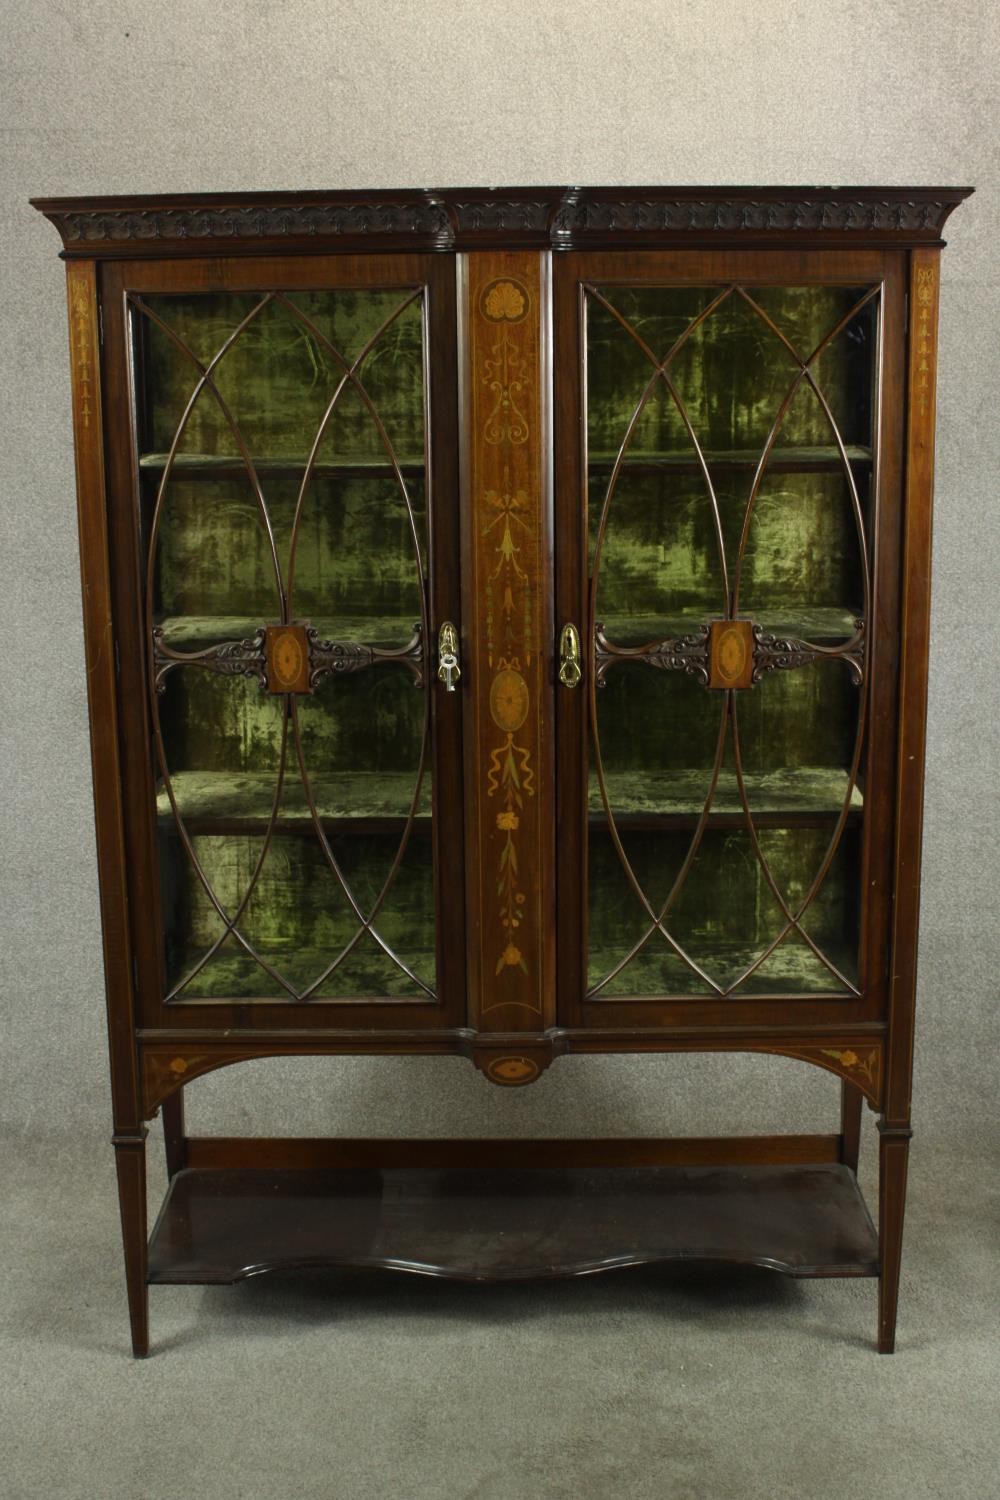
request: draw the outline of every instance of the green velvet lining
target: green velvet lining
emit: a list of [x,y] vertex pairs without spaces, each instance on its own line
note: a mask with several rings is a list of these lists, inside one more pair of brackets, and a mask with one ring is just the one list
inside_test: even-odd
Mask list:
[[[280,304],[272,303],[250,323],[213,370],[213,382],[235,417],[251,455],[269,458],[296,457],[309,453],[324,414],[343,380],[343,367],[316,336]],[[397,455],[424,452],[422,316],[420,302],[412,303],[379,338],[357,374]],[[356,359],[369,339],[408,295],[405,291],[294,292],[290,299],[349,362]],[[146,451],[167,451],[199,373],[161,328],[143,319],[148,393]],[[149,297],[145,300],[203,362],[213,357],[261,298],[253,294],[224,294]],[[321,457],[384,460],[388,455],[377,425],[359,392],[349,384],[339,396],[322,445]],[[206,386],[197,397],[182,440],[184,453],[237,454],[240,449],[217,400]]]
[[[304,988],[358,932],[359,922],[314,837],[273,838],[238,929],[298,989]],[[397,955],[433,989],[434,905],[431,846],[426,823],[415,828],[386,899],[376,919],[375,928]],[[167,958],[170,983],[175,985],[224,930],[220,919],[175,834],[161,835],[161,885],[167,919]],[[369,915],[399,852],[402,828],[389,833],[328,834],[334,857],[362,913]],[[244,896],[263,847],[262,836],[202,834],[192,840],[197,859],[218,900],[231,915]],[[331,996],[426,995],[398,966],[384,956],[370,937],[365,937],[323,988]],[[229,939],[185,994],[267,996],[274,992],[272,980]],[[226,990],[242,974],[238,991]]]
[[[732,295],[691,332],[670,365],[670,375],[701,445],[713,451],[761,449],[799,367],[778,337],[740,297]],[[587,376],[589,449],[598,452],[616,451],[653,372],[653,364],[632,337],[595,297],[587,297]],[[829,346],[811,367],[846,444],[870,445],[873,312],[870,304]],[[631,324],[657,360],[664,358],[716,296],[721,288],[677,287],[647,288],[603,286],[600,294]],[[806,359],[860,298],[861,290],[838,287],[756,287],[750,293]],[[693,451],[684,420],[661,378],[656,380],[651,395],[635,426],[631,444],[637,451]],[[792,398],[776,441],[779,448],[827,446],[834,440],[829,421],[810,386],[803,381]]]
[[[712,996],[713,990],[686,962],[674,953],[659,934],[621,972],[595,993],[596,1000],[639,996]],[[849,994],[841,980],[802,942],[786,941],[741,985],[732,992],[736,997],[766,994],[786,995]],[[720,944],[708,954],[699,953],[695,960],[718,982],[728,984],[745,971],[763,949]],[[596,950],[591,947],[588,985],[597,986],[624,954],[617,950]],[[839,972],[850,974],[852,959],[849,951],[825,950]]]
[[[657,671],[633,662],[613,666],[596,694],[597,740],[606,775],[708,768],[712,765],[726,704],[726,694],[707,690],[693,678],[680,672]],[[851,764],[861,699],[844,662],[834,658],[767,675],[755,688],[738,693],[734,699],[744,771],[753,778],[788,769],[828,766],[843,771]]]
[[[597,618],[618,614],[694,612],[706,617],[727,613],[713,513],[703,480],[698,475],[626,474],[620,479],[610,502],[597,577]],[[748,532],[740,578],[739,611],[760,620],[817,609],[859,612],[863,599],[859,540],[849,487],[843,473],[807,472],[798,474],[766,473],[758,490]],[[717,477],[714,487],[725,539],[729,590],[735,587],[740,540],[750,488],[750,478],[729,472]],[[606,475],[590,480],[591,563],[607,488]],[[867,495],[867,475],[857,480],[862,503]]]
[[[362,672],[321,678],[314,693],[297,697],[296,707],[305,761],[311,775],[401,773],[416,777],[424,731],[425,696],[405,667],[385,664]],[[159,706],[168,768],[172,774],[181,771],[261,772],[276,769],[280,758],[283,698],[263,692],[255,680],[221,676],[195,666],[181,666],[170,671]],[[297,764],[290,726],[288,742],[289,765]]]
[[[422,555],[416,552],[406,502],[397,483],[390,478],[321,478],[311,481],[302,508],[293,580],[290,571],[290,545],[299,487],[293,479],[268,479],[263,492],[278,554],[281,577],[294,617],[419,617],[426,562],[426,505],[422,481],[407,484]],[[279,599],[273,559],[261,512],[248,480],[235,477],[216,480],[170,480],[162,505],[156,557],[156,610],[165,614],[210,615],[248,615],[260,621],[278,618]]]
[[[371,939],[365,939],[310,997],[311,1001],[355,999],[377,1000],[381,998],[427,1002],[427,993]],[[186,1001],[194,998],[290,1001],[291,995],[268,975],[265,969],[234,942],[229,940],[177,997]],[[331,948],[312,949],[273,945],[260,955],[301,993],[328,966],[335,954]],[[435,957],[432,950],[409,950],[406,960],[411,970],[428,984],[433,980]],[[190,953],[179,957],[178,972],[185,973],[197,963],[202,954]]]
[[[785,926],[786,919],[755,854],[748,830],[708,827],[665,920],[668,931],[718,984],[728,985],[757,952],[763,951]],[[592,827],[589,842],[590,915],[590,977],[593,984],[618,963],[650,927],[650,919],[627,875],[606,828]],[[856,981],[857,874],[860,846],[859,830],[849,825],[826,878],[802,919],[806,932],[852,981]],[[760,828],[757,838],[778,889],[793,912],[803,903],[827,853],[831,827]],[[691,832],[624,828],[619,835],[634,876],[654,912],[659,915],[683,869],[691,847]],[[642,961],[630,960],[614,983],[614,994],[645,993]],[[803,953],[789,972],[791,989],[795,973],[810,974],[816,961],[794,933],[778,951],[790,959],[799,943]],[[670,961],[665,939],[656,934],[646,965],[656,953]],[[844,988],[828,976],[820,988]],[[764,975],[783,964],[776,954]]]

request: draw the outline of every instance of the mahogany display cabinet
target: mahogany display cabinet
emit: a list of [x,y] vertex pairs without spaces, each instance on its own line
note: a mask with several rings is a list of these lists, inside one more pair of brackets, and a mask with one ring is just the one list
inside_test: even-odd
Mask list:
[[[66,261],[84,607],[117,1166],[134,1353],[147,1353],[149,1283],[220,1282],[291,1267],[369,1266],[477,1280],[568,1275],[678,1259],[768,1266],[796,1277],[869,1276],[879,1280],[878,1348],[893,1349],[909,1137],[926,687],[939,260],[945,218],[970,189],[625,189],[409,191],[36,200],[61,233]],[[312,1054],[409,1054],[462,1054],[500,1087],[527,1086],[564,1053],[778,1053],[836,1075],[842,1111],[838,1133],[732,1138],[495,1141],[188,1138],[181,1111],[187,1082],[243,1059]],[[170,1183],[156,1226],[147,1234],[145,1122],[162,1110]],[[879,1115],[880,1181],[876,1232],[856,1177],[863,1101]]]

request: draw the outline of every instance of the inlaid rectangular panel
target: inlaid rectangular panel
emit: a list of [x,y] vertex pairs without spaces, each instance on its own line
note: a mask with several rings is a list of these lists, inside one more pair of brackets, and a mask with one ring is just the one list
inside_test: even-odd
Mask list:
[[753,684],[753,639],[751,622],[747,620],[725,620],[711,622],[709,634],[709,687],[713,689],[747,689]]
[[265,640],[268,691],[272,693],[308,693],[312,691],[310,680],[309,641],[304,626],[294,625],[266,627]]
[[547,647],[551,644],[545,573],[549,522],[545,459],[548,416],[544,390],[545,342],[543,259],[535,253],[474,254],[466,260],[465,310],[468,332],[466,403],[471,566],[466,605],[472,661],[473,727],[468,811],[472,841],[473,908],[479,911],[481,927],[470,978],[470,1005],[480,1025],[487,1030],[537,1030],[552,1020],[551,945],[551,810],[548,793],[551,729]]

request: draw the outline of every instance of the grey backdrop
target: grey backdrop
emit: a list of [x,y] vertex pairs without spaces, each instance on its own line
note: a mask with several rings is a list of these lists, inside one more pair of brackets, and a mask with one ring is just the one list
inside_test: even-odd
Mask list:
[[[997,894],[1000,872],[995,824],[998,707],[997,636],[998,283],[997,10],[985,0],[757,4],[752,0],[586,7],[573,0],[507,0],[507,4],[334,0],[177,0],[172,4],[7,0],[4,25],[2,252],[0,256],[4,412],[0,512],[3,578],[0,599],[2,767],[2,1118],[11,1132],[86,1140],[110,1159],[101,967],[85,709],[63,283],[56,233],[26,205],[29,194],[502,183],[974,183],[978,194],[954,214],[943,272],[933,650],[916,1098],[917,1138],[960,1144],[995,1119],[992,1028],[998,967]],[[224,1071],[188,1089],[192,1125],[204,1129],[378,1132],[607,1132],[818,1126],[834,1119],[836,1081],[789,1060],[684,1058],[562,1060],[532,1089],[500,1092],[460,1060],[268,1062]]]
[[[525,1500],[868,1500],[977,1500],[996,1491],[996,992],[1000,858],[996,833],[998,411],[1000,407],[996,0],[534,0],[86,0],[4,0],[0,24],[0,342],[3,444],[0,459],[0,1123],[0,1444],[3,1500],[150,1500],[189,1494],[220,1500]],[[773,1276],[624,1273],[551,1286],[489,1289],[327,1276],[317,1284],[266,1277],[234,1288],[153,1288],[153,1358],[140,1366],[127,1359],[125,1304],[114,1196],[80,615],[63,279],[55,232],[26,205],[29,194],[539,182],[572,183],[974,183],[978,194],[954,215],[943,278],[933,656],[914,1147],[898,1352],[891,1361],[872,1354],[875,1293],[870,1282],[795,1282]],[[500,1092],[460,1060],[268,1062],[223,1071],[188,1090],[195,1129],[312,1132],[639,1132],[832,1127],[836,1080],[789,1060],[680,1058],[560,1060],[532,1089]],[[867,1115],[863,1179],[871,1190],[872,1133]],[[153,1193],[163,1191],[162,1152],[153,1149]]]

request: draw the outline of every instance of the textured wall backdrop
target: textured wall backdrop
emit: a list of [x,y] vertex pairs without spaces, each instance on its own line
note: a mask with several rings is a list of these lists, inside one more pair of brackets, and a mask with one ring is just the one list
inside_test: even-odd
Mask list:
[[[106,1138],[110,1124],[79,594],[63,281],[56,234],[27,204],[28,195],[441,184],[636,183],[976,184],[977,195],[955,213],[943,268],[934,621],[916,1104],[917,1133],[957,1142],[996,1116],[992,1034],[999,960],[1000,851],[995,828],[1000,692],[996,670],[997,480],[1000,456],[997,81],[1000,29],[993,0],[686,0],[626,0],[593,8],[572,0],[510,0],[498,7],[467,0],[90,0],[7,0],[4,10],[0,299],[4,444],[0,464],[0,729],[3,775],[0,899],[0,1115],[12,1130]],[[499,1092],[460,1060],[270,1062],[228,1070],[189,1089],[191,1123],[200,1128],[362,1133],[640,1132],[823,1126],[834,1118],[837,1083],[792,1061],[682,1058],[560,1061],[532,1090]]]

